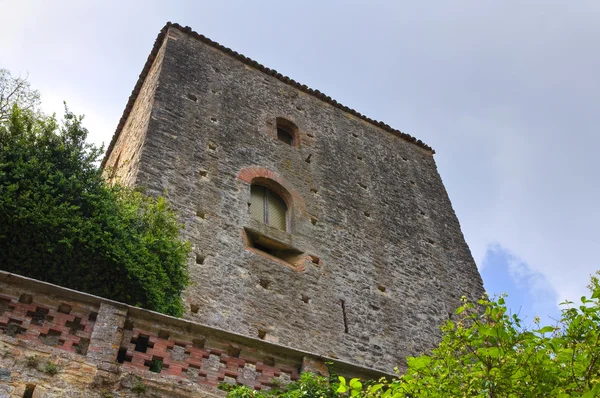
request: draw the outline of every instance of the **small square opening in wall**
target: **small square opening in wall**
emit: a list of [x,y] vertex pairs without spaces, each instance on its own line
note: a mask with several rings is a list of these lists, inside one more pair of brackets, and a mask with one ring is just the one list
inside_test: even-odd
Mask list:
[[247,229],[244,229],[246,243],[248,248],[254,249],[253,251],[266,257],[282,260],[293,268],[297,268],[304,265],[305,258],[304,253],[281,242],[276,241],[261,234]]

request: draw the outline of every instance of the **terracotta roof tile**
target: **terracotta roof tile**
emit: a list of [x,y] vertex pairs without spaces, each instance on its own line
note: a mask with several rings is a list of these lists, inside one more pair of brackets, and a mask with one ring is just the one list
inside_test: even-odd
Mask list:
[[312,89],[305,85],[299,83],[294,80],[247,57],[233,50],[213,41],[206,37],[194,31],[189,27],[183,27],[176,23],[168,22],[161,30],[155,41],[153,48],[148,58],[129,99],[116,130],[108,147],[101,166],[103,167],[115,144],[134,104],[143,83],[157,54],[169,28],[175,28],[206,44],[218,49],[250,66],[270,75],[287,84],[319,99],[331,105],[368,122],[433,153],[436,153],[431,147],[421,141],[410,135],[395,129],[383,122],[374,120],[342,104],[321,92],[322,91]]

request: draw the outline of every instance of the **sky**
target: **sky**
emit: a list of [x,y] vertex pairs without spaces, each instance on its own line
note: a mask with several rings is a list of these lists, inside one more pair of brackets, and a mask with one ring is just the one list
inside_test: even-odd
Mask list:
[[600,268],[596,253],[600,242],[600,188],[598,182],[600,159],[596,152],[600,139],[600,1],[507,0],[423,1],[353,1],[349,0],[257,1],[54,1],[0,0],[0,68],[9,69],[14,75],[29,76],[30,83],[41,92],[44,110],[61,114],[64,100],[75,113],[84,114],[91,141],[108,144],[156,37],[167,21],[177,22],[325,94],[358,111],[419,138],[436,150],[435,160],[489,294],[507,292],[510,310],[531,321],[536,314],[549,322],[559,317],[558,302],[586,295],[590,275]]

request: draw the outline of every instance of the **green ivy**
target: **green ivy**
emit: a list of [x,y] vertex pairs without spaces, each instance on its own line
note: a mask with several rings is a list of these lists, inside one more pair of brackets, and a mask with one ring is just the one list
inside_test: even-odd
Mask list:
[[15,107],[8,120],[0,124],[0,248],[0,269],[175,316],[180,316],[184,310],[180,294],[188,282],[186,263],[190,250],[190,245],[179,238],[180,224],[164,198],[149,198],[139,192],[119,186],[109,186],[105,181],[98,166],[102,149],[86,143],[87,131],[82,125],[82,118],[66,110],[63,123],[59,123],[54,117],[39,116]]

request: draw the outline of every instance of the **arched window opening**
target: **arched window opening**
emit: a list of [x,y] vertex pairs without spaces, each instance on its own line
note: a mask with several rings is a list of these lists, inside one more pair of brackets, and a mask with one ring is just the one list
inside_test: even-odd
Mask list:
[[287,231],[287,206],[284,200],[278,195],[270,189],[260,185],[252,185],[251,190],[250,213],[252,218],[283,231]]
[[286,129],[279,127],[277,129],[277,136],[278,140],[283,142],[289,145],[293,145],[293,137]]
[[283,118],[277,118],[276,121],[277,135],[277,139],[291,146],[296,146],[298,141],[298,129],[296,125],[290,121]]

